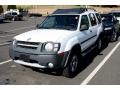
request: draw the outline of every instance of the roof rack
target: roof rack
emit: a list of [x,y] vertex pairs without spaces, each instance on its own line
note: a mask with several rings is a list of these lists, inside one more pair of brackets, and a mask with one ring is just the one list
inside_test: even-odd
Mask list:
[[74,8],[70,9],[58,9],[51,14],[79,14],[83,13],[87,11],[97,11],[95,9],[91,8]]

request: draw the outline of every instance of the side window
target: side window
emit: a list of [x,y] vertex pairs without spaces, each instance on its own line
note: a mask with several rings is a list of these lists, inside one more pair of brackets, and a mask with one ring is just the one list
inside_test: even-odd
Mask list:
[[89,14],[91,25],[94,26],[98,23],[97,22],[94,14]]
[[98,20],[98,24],[102,23],[101,22],[101,16],[97,13],[96,12],[96,16]]
[[88,29],[89,27],[89,21],[87,15],[83,15],[81,18],[80,30],[82,26],[87,26]]

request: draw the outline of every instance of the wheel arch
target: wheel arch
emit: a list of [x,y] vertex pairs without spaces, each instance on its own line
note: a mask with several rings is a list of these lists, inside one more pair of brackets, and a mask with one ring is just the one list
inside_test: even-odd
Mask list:
[[80,43],[79,45],[78,43],[74,45],[71,49],[70,51],[69,49],[69,52],[64,64],[64,68],[65,67],[68,65],[69,61],[69,60],[71,53],[76,52],[76,53],[81,55],[81,48]]

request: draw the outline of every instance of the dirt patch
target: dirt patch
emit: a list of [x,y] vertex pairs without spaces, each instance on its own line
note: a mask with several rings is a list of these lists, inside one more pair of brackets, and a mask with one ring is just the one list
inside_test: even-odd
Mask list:
[[29,13],[39,13],[43,15],[51,14],[55,9],[31,9],[30,8]]
[[[33,8],[35,9],[29,9],[29,13],[40,13],[44,15],[50,14],[56,10],[56,9],[67,8],[80,8],[80,6],[68,6],[70,5],[66,6],[68,5],[64,6],[58,6],[60,5],[56,6],[48,6],[42,5],[44,6],[37,6]],[[120,10],[120,7],[99,7],[89,6],[89,8],[94,8],[97,12],[104,13],[110,12],[112,10]]]
[[98,12],[103,13],[107,13],[112,11],[113,10],[119,10],[120,12],[120,7],[113,7],[109,8],[105,7],[92,7],[91,5],[91,8],[93,8]]

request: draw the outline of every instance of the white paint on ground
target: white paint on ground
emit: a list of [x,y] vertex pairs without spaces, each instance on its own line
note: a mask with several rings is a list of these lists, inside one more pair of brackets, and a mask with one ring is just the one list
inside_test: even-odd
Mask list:
[[2,65],[12,61],[11,59],[9,60],[7,60],[3,62],[0,62],[0,65]]
[[97,73],[102,67],[109,59],[112,55],[117,49],[120,45],[120,41],[109,53],[100,63],[88,76],[80,85],[87,85],[91,80]]

